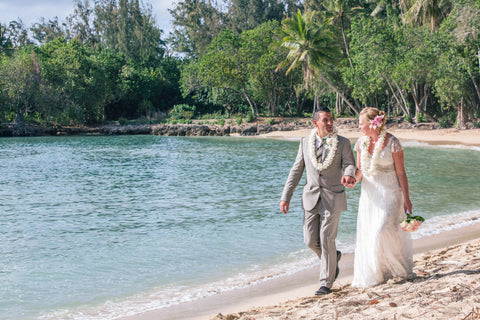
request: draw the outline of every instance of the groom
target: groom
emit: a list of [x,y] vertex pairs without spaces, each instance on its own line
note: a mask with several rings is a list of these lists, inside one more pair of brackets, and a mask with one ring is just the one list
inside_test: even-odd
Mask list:
[[338,275],[338,262],[341,256],[341,252],[336,250],[335,240],[341,212],[347,209],[345,190],[344,186],[351,188],[355,185],[355,164],[350,142],[347,138],[337,135],[333,126],[333,117],[328,108],[323,107],[314,111],[313,116],[313,123],[315,127],[309,136],[301,139],[297,156],[284,187],[280,203],[280,209],[285,215],[288,211],[291,197],[306,168],[306,184],[303,189],[302,206],[304,213],[303,231],[305,244],[318,255],[321,261],[320,272],[320,287],[314,295],[323,295],[331,293],[331,288]]

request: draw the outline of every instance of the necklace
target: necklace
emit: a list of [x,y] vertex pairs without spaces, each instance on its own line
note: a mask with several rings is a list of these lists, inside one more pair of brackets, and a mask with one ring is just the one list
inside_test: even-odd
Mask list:
[[335,155],[338,143],[337,131],[327,135],[325,139],[326,139],[325,144],[329,147],[330,151],[324,161],[322,162],[317,159],[316,152],[316,142],[317,130],[313,129],[309,137],[310,149],[311,160],[315,168],[320,171],[327,169],[331,164]]
[[387,133],[385,129],[380,131],[379,139],[376,142],[373,153],[370,157],[369,151],[370,139],[368,136],[363,136],[360,144],[361,152],[361,161],[362,169],[363,173],[369,176],[373,176],[378,173],[377,168],[377,162],[379,158],[381,150],[382,150],[385,139],[386,133]]

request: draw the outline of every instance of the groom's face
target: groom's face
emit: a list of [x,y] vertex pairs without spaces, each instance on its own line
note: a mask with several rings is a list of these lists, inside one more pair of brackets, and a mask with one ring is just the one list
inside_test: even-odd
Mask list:
[[334,129],[333,124],[334,122],[332,114],[329,112],[320,112],[319,115],[318,119],[313,121],[314,126],[317,128],[317,132],[320,137],[323,137],[330,133],[332,133]]

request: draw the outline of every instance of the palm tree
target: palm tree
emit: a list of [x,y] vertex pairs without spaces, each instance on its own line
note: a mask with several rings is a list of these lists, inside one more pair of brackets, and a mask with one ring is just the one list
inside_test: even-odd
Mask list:
[[413,24],[429,24],[431,33],[437,30],[441,22],[450,12],[452,8],[452,2],[449,0],[415,0],[412,5],[406,13],[405,18],[406,22]]
[[321,3],[326,10],[328,14],[332,17],[334,21],[338,21],[340,23],[340,27],[343,41],[346,55],[349,61],[351,67],[353,68],[353,65],[350,56],[349,52],[349,48],[345,33],[345,20],[349,18],[356,10],[363,9],[360,7],[348,7],[346,0],[329,0]]
[[[321,70],[325,65],[334,64],[341,55],[340,51],[333,39],[333,34],[328,28],[331,19],[327,19],[322,22],[318,19],[318,15],[316,11],[305,12],[303,15],[299,10],[293,16],[282,21],[282,27],[285,36],[281,45],[289,50],[288,54],[285,60],[280,63],[276,70],[289,66],[286,72],[288,74],[300,65],[303,73],[306,89],[308,92],[310,84],[317,76],[337,93],[357,115],[358,111],[354,107],[338,88],[335,87],[323,74]],[[315,102],[314,107],[317,107],[317,97],[315,93]]]

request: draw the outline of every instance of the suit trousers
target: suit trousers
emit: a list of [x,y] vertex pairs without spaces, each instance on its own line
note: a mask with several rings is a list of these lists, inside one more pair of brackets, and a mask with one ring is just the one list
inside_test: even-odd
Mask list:
[[319,256],[320,260],[320,274],[319,276],[320,286],[331,288],[335,279],[337,263],[336,245],[335,243],[341,212],[329,212],[322,204],[320,199],[316,206],[310,211],[304,211],[304,219],[303,223],[304,241],[307,246]]

